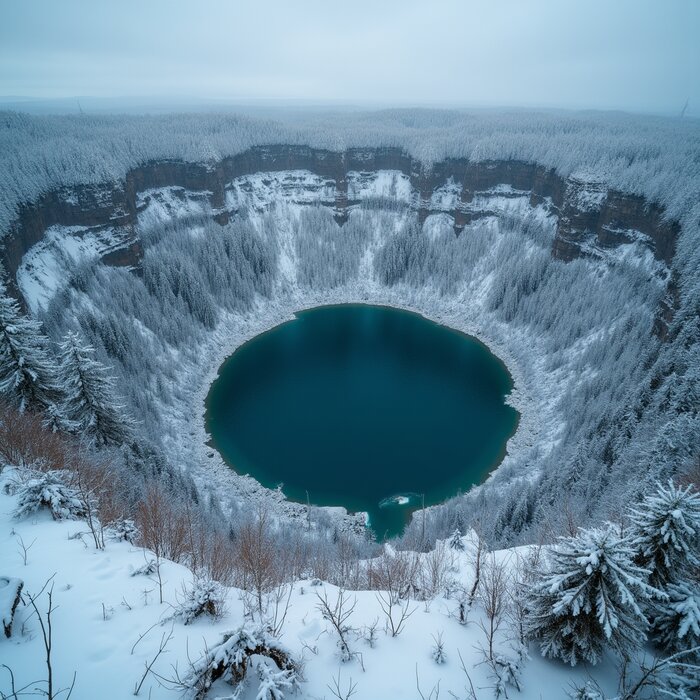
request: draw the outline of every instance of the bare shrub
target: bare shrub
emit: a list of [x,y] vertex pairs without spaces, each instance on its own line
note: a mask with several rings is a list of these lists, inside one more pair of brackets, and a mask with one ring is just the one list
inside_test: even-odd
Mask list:
[[377,628],[379,623],[379,619],[378,617],[373,620],[371,624],[364,626],[361,631],[361,635],[366,642],[370,648],[374,648],[376,644],[377,638]]
[[327,592],[317,593],[318,602],[317,607],[324,619],[330,622],[338,638],[338,644],[341,661],[346,662],[352,659],[354,656],[350,649],[349,642],[349,635],[353,628],[350,626],[349,621],[358,602],[354,598],[351,603],[343,589],[339,589],[335,602],[332,605],[329,601]]
[[207,539],[207,528],[203,521],[201,511],[194,509],[189,501],[185,501],[181,507],[181,514],[185,527],[186,547],[185,562],[197,577],[204,574],[205,564],[207,557],[208,544]]
[[115,486],[119,481],[117,475],[108,462],[79,453],[74,453],[71,463],[71,483],[76,489],[85,505],[85,519],[97,549],[104,549],[105,543],[105,525],[123,515],[123,510],[117,505],[118,501]]
[[335,574],[335,553],[331,545],[323,542],[316,542],[310,557],[309,565],[311,570],[311,574],[309,578],[317,578],[331,583],[340,587],[346,587],[350,588],[350,586],[344,586],[344,582],[339,579]]
[[479,593],[486,617],[486,622],[479,623],[487,639],[488,651],[488,659],[494,661],[494,641],[497,633],[503,621],[507,607],[509,594],[508,586],[509,582],[509,576],[507,567],[505,563],[496,559],[492,552],[483,562],[479,586]]
[[144,494],[136,510],[136,522],[141,534],[141,543],[155,554],[158,559],[166,558],[176,562],[181,561],[187,552],[187,522],[177,504],[172,504],[172,497],[163,490],[159,485],[152,483],[147,486]]
[[160,603],[163,603],[163,581],[161,568],[163,559],[169,559],[173,561],[181,561],[187,553],[187,523],[180,509],[175,505],[171,504],[170,500],[162,488],[155,484],[150,484],[137,508],[136,517],[137,526],[141,534],[141,544],[146,548],[151,550],[155,556],[155,581],[158,586]]
[[385,547],[384,551],[381,556],[370,561],[367,568],[368,585],[369,589],[386,591],[394,602],[407,597],[417,589],[417,582],[420,569],[420,555],[413,551],[393,551]]
[[0,408],[0,462],[19,467],[31,467],[35,469],[66,469],[73,448],[67,438],[45,427],[40,416],[29,413],[20,413],[17,409],[3,404]]
[[368,562],[368,579],[371,589],[379,590],[376,597],[385,619],[385,630],[393,637],[399,636],[408,618],[412,615],[416,608],[410,608],[410,595],[418,589],[418,581],[421,563],[419,553],[411,551],[394,551],[385,546],[383,555]]
[[427,697],[421,688],[420,683],[418,671],[418,664],[416,664],[415,674],[416,680],[416,688],[419,696],[421,700],[439,700],[440,692],[440,685],[441,681],[439,679],[435,686],[429,691]]
[[253,522],[246,523],[239,532],[237,550],[243,579],[242,586],[245,590],[251,590],[255,598],[255,606],[261,620],[266,611],[266,594],[274,588],[280,581],[274,543],[269,528],[265,512],[261,511]]
[[376,596],[380,607],[385,617],[385,630],[393,637],[397,637],[403,630],[407,621],[413,614],[418,607],[411,608],[409,599],[402,600],[393,598],[389,592],[379,592]]
[[327,684],[327,687],[333,697],[339,700],[348,700],[357,693],[357,683],[353,681],[352,677],[349,678],[347,687],[343,687],[341,679],[340,668],[337,676],[332,678],[332,684]]
[[22,557],[23,565],[27,567],[28,561],[28,555],[29,551],[36,542],[36,538],[29,544],[25,543],[21,535],[17,534],[15,536],[19,546],[17,551],[20,555]]
[[471,555],[474,571],[474,581],[468,597],[468,604],[470,608],[472,606],[477,592],[479,588],[480,582],[482,564],[482,560],[486,550],[485,544],[483,538],[480,536],[478,531],[474,528],[474,533],[476,537],[476,547]]
[[154,673],[152,669],[159,657],[167,650],[167,646],[172,639],[173,635],[173,627],[171,627],[170,631],[162,635],[159,647],[154,656],[150,661],[144,663],[144,672],[139,680],[135,683],[133,695],[138,696],[143,685],[143,684],[150,673]]
[[275,577],[277,581],[275,585],[285,582],[311,577],[314,573],[313,564],[315,547],[308,534],[300,528],[281,528],[274,530],[268,527],[268,533],[271,541],[275,559]]
[[[54,690],[53,643],[53,613],[56,609],[53,600],[54,576],[52,575],[44,584],[39,593],[33,594],[25,590],[25,594],[39,623],[45,654],[46,680],[41,682],[46,684],[46,690],[40,690],[49,700],[53,700],[66,692],[66,700],[70,698],[75,683],[76,673],[74,673],[71,687],[58,690]],[[39,607],[40,599],[46,591],[47,602],[46,612],[42,612]]]
[[204,571],[213,579],[220,582],[225,585],[229,586],[233,585],[236,577],[236,548],[233,542],[222,532],[215,531],[209,535],[206,550],[204,554],[203,565]]
[[420,597],[425,600],[431,600],[441,593],[446,587],[447,577],[450,563],[449,560],[449,553],[445,544],[441,542],[437,542],[435,548],[427,554],[422,557],[419,573],[419,583]]
[[332,582],[344,588],[359,589],[364,581],[364,573],[363,568],[360,564],[360,555],[356,539],[351,536],[340,534],[335,544],[335,556],[333,561]]

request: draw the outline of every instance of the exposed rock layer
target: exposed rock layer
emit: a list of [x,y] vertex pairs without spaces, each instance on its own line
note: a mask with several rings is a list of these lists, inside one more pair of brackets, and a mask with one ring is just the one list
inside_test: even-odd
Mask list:
[[419,195],[418,212],[421,221],[431,212],[431,194],[451,179],[460,186],[459,203],[452,212],[457,235],[473,218],[468,205],[476,193],[502,185],[528,193],[533,204],[548,200],[558,215],[557,233],[552,252],[554,257],[566,261],[636,239],[644,242],[658,259],[670,266],[679,229],[677,222],[664,219],[662,208],[640,197],[605,188],[599,183],[559,176],[555,171],[536,164],[517,161],[470,162],[463,159],[447,159],[427,169],[397,148],[354,149],[338,152],[295,146],[271,146],[255,148],[210,165],[172,161],[150,162],[131,170],[123,182],[62,188],[49,192],[34,202],[23,205],[9,235],[3,240],[2,261],[12,281],[26,252],[42,238],[46,230],[53,225],[122,228],[132,231],[123,247],[104,256],[105,262],[115,265],[137,265],[143,250],[135,232],[139,205],[139,193],[154,188],[175,186],[206,194],[217,221],[225,224],[231,212],[226,209],[226,186],[235,178],[260,172],[307,170],[335,183],[334,215],[341,224],[347,217],[348,207],[355,203],[348,198],[348,172],[399,171],[408,177],[414,190]]

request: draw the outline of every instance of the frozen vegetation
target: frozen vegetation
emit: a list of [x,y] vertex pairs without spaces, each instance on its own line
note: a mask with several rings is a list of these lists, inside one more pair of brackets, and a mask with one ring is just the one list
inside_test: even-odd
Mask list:
[[[51,484],[80,499],[93,498],[102,520],[83,520],[88,506],[55,508],[37,487],[36,471],[6,467],[1,477],[0,518],[5,566],[11,566],[17,577],[0,580],[0,613],[13,623],[11,636],[1,642],[0,691],[5,698],[21,697],[28,690],[55,698],[72,691],[72,698],[227,698],[273,700],[285,697],[328,698],[521,698],[562,697],[628,700],[663,696],[691,700],[700,689],[700,611],[691,568],[697,566],[700,498],[688,489],[660,486],[638,505],[628,533],[610,524],[561,539],[553,545],[491,551],[475,532],[455,533],[425,553],[386,547],[364,560],[350,546],[325,562],[325,581],[313,576],[308,564],[324,567],[320,558],[302,560],[302,550],[280,549],[273,525],[262,516],[226,540],[230,556],[200,532],[201,522],[184,512],[173,522],[169,504],[150,492],[137,512],[132,541],[124,541],[118,522],[106,522],[115,494],[111,484],[97,480],[93,466],[51,477]],[[668,557],[675,559],[672,575],[660,564]],[[19,603],[13,603],[18,587],[23,592]],[[27,517],[29,502],[34,502],[33,517]]]
[[[86,183],[95,184],[122,180],[130,168],[151,161],[173,159],[210,164],[258,145],[296,144],[338,151],[353,147],[395,146],[404,149],[426,167],[445,158],[463,157],[475,161],[514,159],[553,167],[563,176],[574,175],[584,181],[593,180],[664,204],[673,218],[697,217],[698,163],[700,144],[697,121],[612,113],[500,112],[465,112],[438,110],[390,110],[366,113],[279,113],[277,120],[257,120],[241,116],[192,114],[132,117],[116,116],[34,116],[10,112],[0,113],[0,232],[7,232],[20,204],[54,188]],[[361,180],[353,184],[361,190]]]
[[[297,310],[331,302],[368,302],[405,307],[481,338],[505,360],[516,381],[511,400],[523,414],[518,432],[509,444],[509,454],[483,490],[430,512],[431,534],[445,538],[456,525],[478,521],[495,541],[507,543],[533,540],[564,517],[580,524],[608,515],[655,480],[692,468],[697,438],[697,416],[680,402],[661,409],[662,393],[652,393],[652,406],[644,406],[650,384],[685,341],[662,342],[652,331],[671,273],[641,242],[621,246],[593,260],[557,261],[550,255],[557,216],[547,202],[533,206],[526,194],[500,188],[480,193],[469,206],[482,215],[455,237],[450,214],[432,214],[420,225],[408,190],[404,200],[383,196],[385,190],[405,191],[400,172],[364,177],[364,198],[351,208],[347,222],[338,226],[327,203],[334,200],[310,172],[294,171],[240,178],[227,189],[238,213],[226,227],[193,210],[190,200],[171,200],[152,191],[139,217],[139,234],[145,249],[139,277],[126,269],[90,264],[72,266],[62,289],[41,312],[45,332],[58,343],[69,332],[77,333],[96,349],[97,359],[118,374],[117,386],[145,436],[191,475],[204,491],[235,494],[223,507],[233,512],[250,496],[280,501],[279,492],[267,492],[248,477],[238,477],[204,446],[203,399],[219,365],[234,348],[250,337],[289,318]],[[688,358],[675,375],[664,379],[677,396],[693,384],[697,365]],[[284,512],[304,518],[305,506],[282,503]],[[435,197],[448,197],[449,183]],[[31,304],[31,288],[22,288]],[[693,344],[680,353],[697,352]],[[673,452],[663,445],[672,438]]]
[[[700,231],[700,134],[696,121],[618,115],[512,114],[392,111],[372,115],[308,116],[267,123],[236,117],[34,117],[0,114],[0,232],[8,234],[20,205],[50,191],[70,199],[74,184],[122,183],[127,170],[150,160],[180,159],[209,165],[255,145],[308,144],[337,151],[352,146],[401,146],[427,169],[442,158],[517,159],[556,168],[581,213],[601,207],[610,188],[643,195],[680,223],[673,260],[655,258],[643,233],[630,229],[617,247],[583,249],[587,255],[565,263],[551,255],[560,212],[553,203],[501,184],[459,203],[461,184],[451,178],[430,192],[428,218],[418,216],[425,198],[399,170],[347,173],[347,221],[337,223],[338,183],[306,170],[260,172],[227,181],[223,209],[214,211],[206,193],[170,186],[139,192],[135,229],[115,227],[52,227],[23,257],[15,279],[26,309],[0,287],[0,456],[3,467],[3,566],[0,577],[3,622],[14,615],[11,640],[3,641],[0,692],[13,699],[38,684],[47,689],[43,639],[53,623],[56,678],[51,697],[75,684],[73,697],[93,698],[113,688],[113,696],[280,698],[300,690],[304,697],[541,697],[548,691],[579,698],[695,697],[698,690],[698,535],[700,508],[695,490],[700,449]],[[381,546],[365,538],[360,517],[295,503],[228,468],[206,445],[202,402],[220,364],[239,344],[306,307],[342,302],[378,303],[409,309],[482,339],[509,367],[521,421],[503,462],[482,486],[416,516],[401,538]],[[101,257],[135,239],[144,247],[138,269],[102,264]],[[24,583],[22,601],[13,613],[7,588]],[[469,221],[456,236],[453,213],[459,204]],[[662,333],[658,323],[663,308],[671,309]]]

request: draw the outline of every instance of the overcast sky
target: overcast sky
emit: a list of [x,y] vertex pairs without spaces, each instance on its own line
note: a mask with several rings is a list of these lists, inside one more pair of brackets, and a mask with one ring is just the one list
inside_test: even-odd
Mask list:
[[81,96],[197,99],[237,101],[278,100],[386,105],[508,106],[618,109],[678,114],[689,99],[688,114],[700,115],[700,0],[352,0],[348,2],[316,0],[0,0],[0,96],[57,97]]

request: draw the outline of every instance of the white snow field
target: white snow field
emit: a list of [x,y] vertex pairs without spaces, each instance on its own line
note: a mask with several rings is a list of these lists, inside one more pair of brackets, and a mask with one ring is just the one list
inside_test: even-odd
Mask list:
[[[245,621],[241,590],[226,588],[226,613],[219,621],[201,617],[188,626],[172,616],[194,576],[186,567],[163,560],[164,602],[159,604],[157,581],[146,575],[132,575],[154,556],[149,552],[124,542],[108,542],[104,551],[95,550],[82,521],[54,521],[46,510],[19,521],[12,516],[17,500],[3,491],[0,502],[0,575],[22,578],[25,597],[38,594],[48,579],[53,587],[52,642],[54,692],[74,685],[71,700],[118,700],[132,697],[150,665],[137,696],[154,700],[189,696],[171,682],[178,673],[182,676],[227,631],[237,630]],[[467,535],[463,553],[440,543],[449,567],[441,592],[429,601],[409,601],[410,616],[397,637],[389,635],[377,591],[347,591],[345,595],[354,609],[347,621],[351,659],[343,663],[335,632],[319,611],[319,595],[326,596],[332,607],[340,593],[336,587],[317,581],[297,581],[281,597],[290,604],[278,638],[301,666],[303,679],[296,694],[285,693],[284,697],[332,700],[338,682],[342,693],[356,685],[355,700],[417,699],[440,698],[469,698],[471,685],[478,700],[494,697],[493,682],[482,651],[487,644],[484,612],[478,600],[467,614],[467,624],[460,624],[457,591],[470,589],[473,578],[473,538]],[[27,604],[19,604],[11,639],[0,638],[0,697],[13,697],[9,669],[14,676],[15,688],[45,688],[45,656],[39,620]],[[529,700],[566,698],[573,687],[594,678],[606,693],[615,693],[618,671],[610,659],[592,669],[582,665],[573,669],[561,663],[544,660],[533,645],[520,682],[520,690],[508,686],[508,697]],[[234,687],[220,681],[210,690],[209,698],[260,699],[258,674],[251,667],[238,696]],[[528,551],[527,547],[496,552],[495,560],[507,562],[509,572]],[[496,651],[511,655],[511,626],[504,622],[496,636]],[[439,665],[433,658],[434,637],[441,635],[446,660]],[[8,467],[0,478],[4,488],[17,474]],[[46,592],[36,599],[39,610],[44,613],[48,603]],[[370,646],[367,629],[376,622],[376,638]],[[152,664],[164,639],[167,646]],[[20,541],[27,547],[26,565]]]

